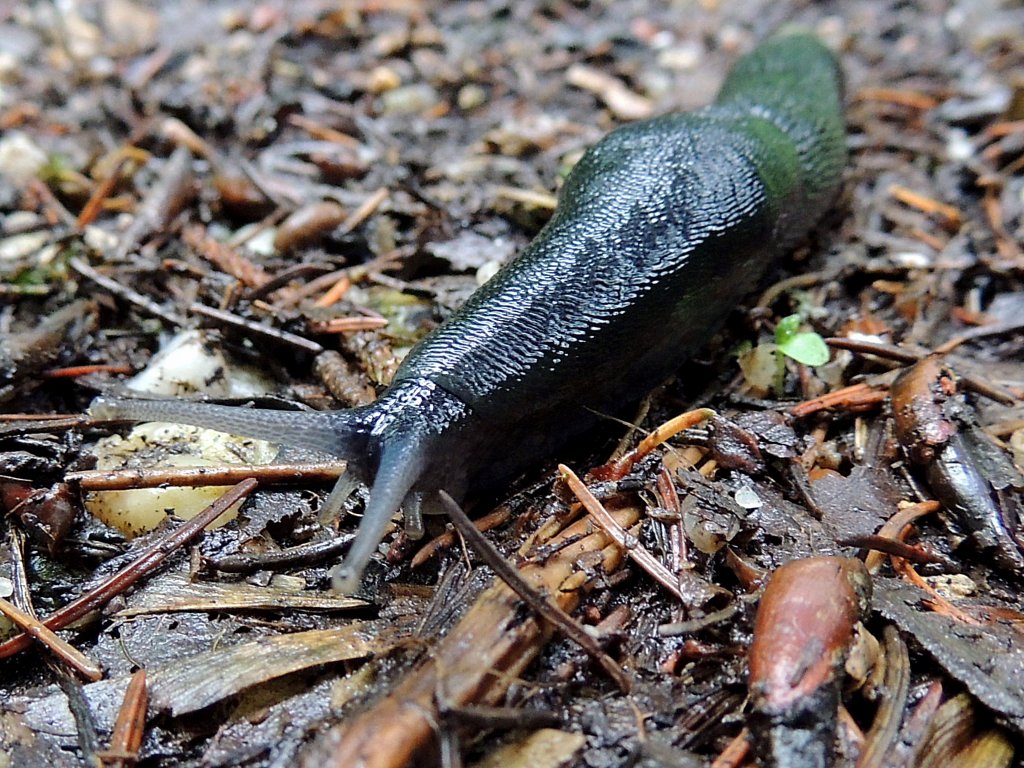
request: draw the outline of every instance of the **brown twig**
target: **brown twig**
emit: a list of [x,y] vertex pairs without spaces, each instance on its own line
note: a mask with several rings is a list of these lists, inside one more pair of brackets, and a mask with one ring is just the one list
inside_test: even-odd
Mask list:
[[713,761],[710,768],[740,768],[746,763],[751,751],[749,729],[743,728],[740,732]]
[[985,622],[965,612],[944,597],[914,569],[911,563],[903,558],[891,557],[894,570],[910,582],[928,594],[931,599],[923,602],[937,613],[948,616],[964,624],[975,626],[983,626]]
[[207,261],[225,273],[236,279],[249,289],[258,288],[270,281],[270,276],[264,268],[247,257],[238,249],[209,236],[206,229],[198,224],[184,228],[182,239],[186,245]]
[[[876,537],[894,540],[900,540],[900,536],[906,527],[919,518],[937,511],[941,508],[941,503],[933,500],[905,505],[883,524],[876,533]],[[874,574],[885,560],[886,553],[876,550],[869,553],[865,560],[865,565],[870,573]]]
[[887,555],[899,557],[917,564],[939,564],[949,567],[953,564],[944,557],[929,551],[919,546],[915,546],[901,541],[873,534],[867,534],[839,539],[836,543],[841,546],[876,551]]
[[316,139],[335,143],[353,149],[358,149],[363,146],[359,140],[350,135],[324,125],[300,114],[294,113],[287,116],[288,123],[307,132]]
[[203,487],[235,484],[252,476],[262,484],[293,484],[313,482],[333,482],[345,472],[346,462],[304,464],[245,464],[228,466],[137,468],[109,470],[86,470],[66,473],[64,481],[77,483],[83,491],[115,491],[168,486]]
[[894,345],[860,339],[856,339],[837,337],[830,337],[825,339],[826,344],[832,347],[864,354],[869,354],[903,363],[914,363],[927,356],[928,352],[916,352]]
[[134,218],[122,235],[115,251],[115,258],[123,259],[145,239],[153,233],[162,233],[194,193],[192,169],[193,157],[186,146],[178,146],[162,166],[156,182],[147,192],[137,207]]
[[439,495],[449,517],[470,548],[491,568],[500,579],[543,618],[557,628],[567,637],[575,642],[594,658],[616,683],[623,693],[628,693],[631,687],[631,681],[624,671],[600,646],[594,638],[577,622],[557,605],[539,594],[519,576],[518,572],[476,527],[457,503],[446,492],[441,491]]
[[327,291],[314,302],[314,306],[323,308],[329,307],[341,300],[350,289],[352,285],[351,277],[345,272]]
[[659,446],[681,432],[714,417],[716,412],[706,407],[681,414],[660,425],[642,439],[636,448],[617,459],[591,471],[589,475],[600,480],[617,480],[623,477],[642,459]]
[[891,196],[903,204],[936,217],[944,227],[954,232],[959,229],[963,222],[963,217],[960,211],[953,206],[941,202],[906,187],[894,184],[888,188]]
[[323,275],[296,289],[288,299],[278,302],[278,306],[295,306],[305,299],[331,289],[336,285],[339,280],[347,279],[355,283],[369,275],[398,267],[403,259],[416,251],[416,246],[411,244],[393,249],[365,263],[352,266]]
[[134,305],[147,313],[158,317],[175,326],[183,326],[187,323],[184,318],[171,311],[165,309],[154,301],[143,295],[100,273],[78,257],[72,257],[68,262],[72,269],[80,275],[95,283],[108,292]]
[[21,413],[17,414],[0,414],[0,423],[9,422],[43,422],[47,424],[52,421],[58,422],[71,421],[73,426],[82,425],[88,418],[80,414],[30,414]]
[[133,674],[125,691],[121,706],[111,734],[109,749],[97,753],[106,768],[121,768],[134,765],[139,756],[139,752],[145,732],[145,723],[149,700],[147,685],[147,676],[144,669],[139,669]]
[[74,378],[99,373],[105,373],[115,375],[131,375],[134,369],[130,366],[122,364],[94,364],[90,365],[73,366],[45,371],[41,373],[42,378],[50,379],[67,378]]
[[[1021,250],[1016,241],[1008,231],[1004,219],[1001,200],[1002,199],[995,184],[988,186],[982,199],[982,208],[991,229],[996,238],[996,247],[1000,256],[1010,262],[1018,261],[1021,256]],[[1023,155],[1014,166],[1024,162]]]
[[389,322],[386,318],[369,316],[351,316],[322,321],[316,321],[312,320],[308,322],[309,329],[314,333],[323,334],[336,334],[372,330],[386,327]]
[[353,532],[295,546],[287,549],[256,554],[233,554],[207,560],[208,568],[226,573],[250,573],[262,570],[281,570],[286,568],[305,567],[332,559],[350,546],[355,537]]
[[191,313],[204,316],[226,325],[241,329],[256,336],[266,338],[282,344],[296,347],[312,354],[320,354],[324,349],[319,343],[298,335],[284,331],[243,318],[233,313],[211,307],[195,302],[188,307]]
[[28,635],[36,640],[85,679],[92,681],[101,680],[103,673],[101,667],[70,644],[58,636],[42,622],[21,610],[4,598],[0,596],[0,613],[8,618]]
[[687,604],[688,600],[680,588],[680,579],[685,571],[675,574],[659,561],[632,535],[616,521],[573,471],[565,465],[559,465],[558,469],[563,479],[579,500],[590,515],[592,520],[642,569],[646,572],[683,604]]
[[[422,565],[432,558],[442,548],[450,547],[455,541],[455,532],[450,530],[439,535],[421,547],[411,560],[411,567],[416,568]],[[485,532],[506,523],[511,515],[511,509],[506,505],[501,505],[491,512],[475,520],[474,525],[481,532]]]
[[927,94],[918,91],[904,90],[892,88],[869,88],[859,89],[855,96],[856,101],[873,101],[905,106],[917,110],[926,111],[938,107],[938,100]]
[[868,410],[877,406],[884,402],[888,396],[887,390],[883,388],[877,388],[862,382],[795,404],[789,409],[792,416],[796,418],[801,418],[825,410],[840,408],[848,412]]
[[293,281],[314,276],[319,276],[331,272],[333,268],[327,264],[309,263],[300,263],[282,270],[271,277],[262,285],[247,290],[244,294],[245,298],[251,300],[262,298],[283,288]]
[[[930,352],[914,352],[897,346],[857,339],[833,337],[824,339],[830,347],[866,354],[870,354],[904,363],[915,363],[929,356]],[[988,383],[971,375],[958,372],[958,378],[970,389],[979,394],[1006,405],[1014,405],[1017,401],[1014,395],[1002,388]]]
[[[61,608],[44,622],[47,628],[56,632],[101,606],[158,568],[168,556],[191,541],[230,507],[251,493],[258,485],[257,480],[247,479],[232,488],[196,516],[170,532],[160,540],[147,547],[133,562],[82,596]],[[21,634],[0,643],[0,658],[6,658],[27,648],[31,643],[31,637],[26,634]]]
[[339,226],[339,232],[344,233],[350,232],[360,225],[374,213],[377,209],[389,197],[389,191],[385,186],[376,190],[368,196],[366,200],[349,215]]
[[76,221],[77,226],[81,228],[93,222],[99,214],[105,200],[109,197],[120,178],[122,172],[126,165],[135,159],[125,154],[120,159],[106,178],[95,187],[89,199],[80,211]]
[[935,354],[946,354],[968,341],[980,338],[1013,333],[1024,329],[1024,320],[1017,320],[1001,323],[993,323],[972,328],[950,339],[935,349]]

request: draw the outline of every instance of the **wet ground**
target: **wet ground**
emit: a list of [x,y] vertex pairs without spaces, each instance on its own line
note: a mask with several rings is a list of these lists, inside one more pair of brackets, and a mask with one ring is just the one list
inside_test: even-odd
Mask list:
[[[138,753],[143,765],[350,765],[357,750],[369,765],[689,765],[1010,765],[1019,760],[1024,724],[1021,571],[1024,560],[1024,10],[1008,2],[423,3],[409,0],[345,3],[158,3],[0,3],[0,492],[6,534],[0,548],[0,596],[46,619],[80,599],[65,638],[88,659],[65,661],[17,638],[0,643],[0,743],[9,765],[74,765]],[[83,416],[95,394],[120,392],[128,376],[155,369],[154,353],[187,329],[184,357],[208,366],[162,394],[277,407],[339,408],[369,402],[390,379],[402,354],[525,245],[549,217],[560,182],[585,148],[620,123],[708,104],[732,61],[786,23],[811,29],[839,54],[845,74],[850,157],[841,198],[807,243],[789,255],[675,380],[644,401],[634,429],[618,423],[538,466],[480,506],[489,539],[601,646],[589,653],[520,603],[435,519],[423,545],[394,530],[356,601],[330,592],[330,572],[355,525],[316,516],[338,467],[225,471],[231,461],[257,462],[251,446],[227,446],[217,488],[260,477],[236,521],[201,535],[169,522],[149,533],[95,517],[98,489],[183,484],[173,465],[190,464],[196,437],[142,436],[158,458],[102,479],[96,441],[129,429]],[[140,744],[111,736],[131,674],[146,669],[150,699]],[[811,367],[784,353],[794,333],[829,341],[829,362]],[[680,432],[630,455],[646,433],[691,411]],[[568,464],[594,496],[590,499],[557,464]],[[632,557],[609,543],[621,525]],[[134,582],[103,583],[125,569]]]

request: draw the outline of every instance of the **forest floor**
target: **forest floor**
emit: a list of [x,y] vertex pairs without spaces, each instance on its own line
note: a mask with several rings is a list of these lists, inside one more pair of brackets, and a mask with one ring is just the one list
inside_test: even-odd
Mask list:
[[[372,765],[676,766],[707,765],[1013,765],[1024,744],[1024,9],[999,0],[798,2],[428,2],[424,0],[99,2],[0,2],[0,526],[0,597],[49,621],[72,648],[11,637],[0,643],[0,764],[20,767],[120,764],[207,766]],[[709,104],[731,63],[782,25],[810,29],[838,54],[845,75],[849,157],[841,198],[807,243],[787,256],[679,375],[598,435],[550,457],[472,511],[508,562],[573,617],[563,631],[522,604],[438,518],[413,542],[396,525],[353,599],[331,591],[331,574],[356,523],[317,517],[338,466],[252,469],[275,456],[253,440],[219,445],[205,463],[221,474],[201,498],[162,495],[196,459],[197,433],[144,432],[130,473],[108,472],[130,425],[88,418],[90,400],[133,384],[156,394],[276,407],[344,408],[369,402],[387,385],[404,353],[531,240],[551,214],[562,179],[585,149],[618,124]],[[205,508],[229,487],[245,502],[237,519],[211,531],[182,529],[184,507]],[[136,670],[146,670],[148,701],[133,728],[114,728]],[[145,486],[155,531],[115,507],[124,489]],[[829,361],[811,367],[787,355],[794,328],[806,342],[829,341]],[[644,434],[691,413],[668,439],[631,455]],[[618,525],[627,530],[628,558],[610,540]],[[358,513],[366,492],[356,488],[347,509]],[[589,652],[567,636],[582,629]],[[156,357],[173,339],[179,355]]]

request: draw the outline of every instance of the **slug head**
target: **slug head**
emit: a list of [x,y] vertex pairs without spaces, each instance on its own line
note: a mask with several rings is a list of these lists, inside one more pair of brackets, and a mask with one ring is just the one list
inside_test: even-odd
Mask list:
[[96,419],[175,422],[231,433],[340,457],[348,462],[347,474],[340,479],[320,510],[321,520],[333,519],[350,491],[353,477],[370,485],[370,495],[351,550],[333,576],[334,587],[349,594],[358,588],[365,568],[382,540],[389,521],[403,504],[409,506],[415,522],[422,507],[435,505],[437,492],[443,489],[459,498],[465,492],[465,480],[460,463],[445,461],[457,446],[469,408],[464,403],[429,380],[417,379],[400,381],[372,405],[349,410],[328,412],[284,411],[226,406],[171,400],[141,400],[99,397],[89,407],[89,414]]

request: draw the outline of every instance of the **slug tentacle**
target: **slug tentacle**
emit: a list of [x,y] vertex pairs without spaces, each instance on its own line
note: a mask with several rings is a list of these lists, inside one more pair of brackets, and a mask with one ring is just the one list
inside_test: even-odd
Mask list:
[[409,492],[419,480],[427,462],[426,453],[417,443],[404,442],[385,444],[367,504],[354,541],[342,564],[335,569],[332,579],[334,588],[350,594],[359,587],[364,570],[383,538],[387,526]]
[[172,400],[154,400],[99,397],[89,407],[89,415],[96,419],[144,421],[163,421],[185,424],[309,450],[363,464],[367,441],[364,420],[365,408],[334,412],[285,411],[227,406]]

